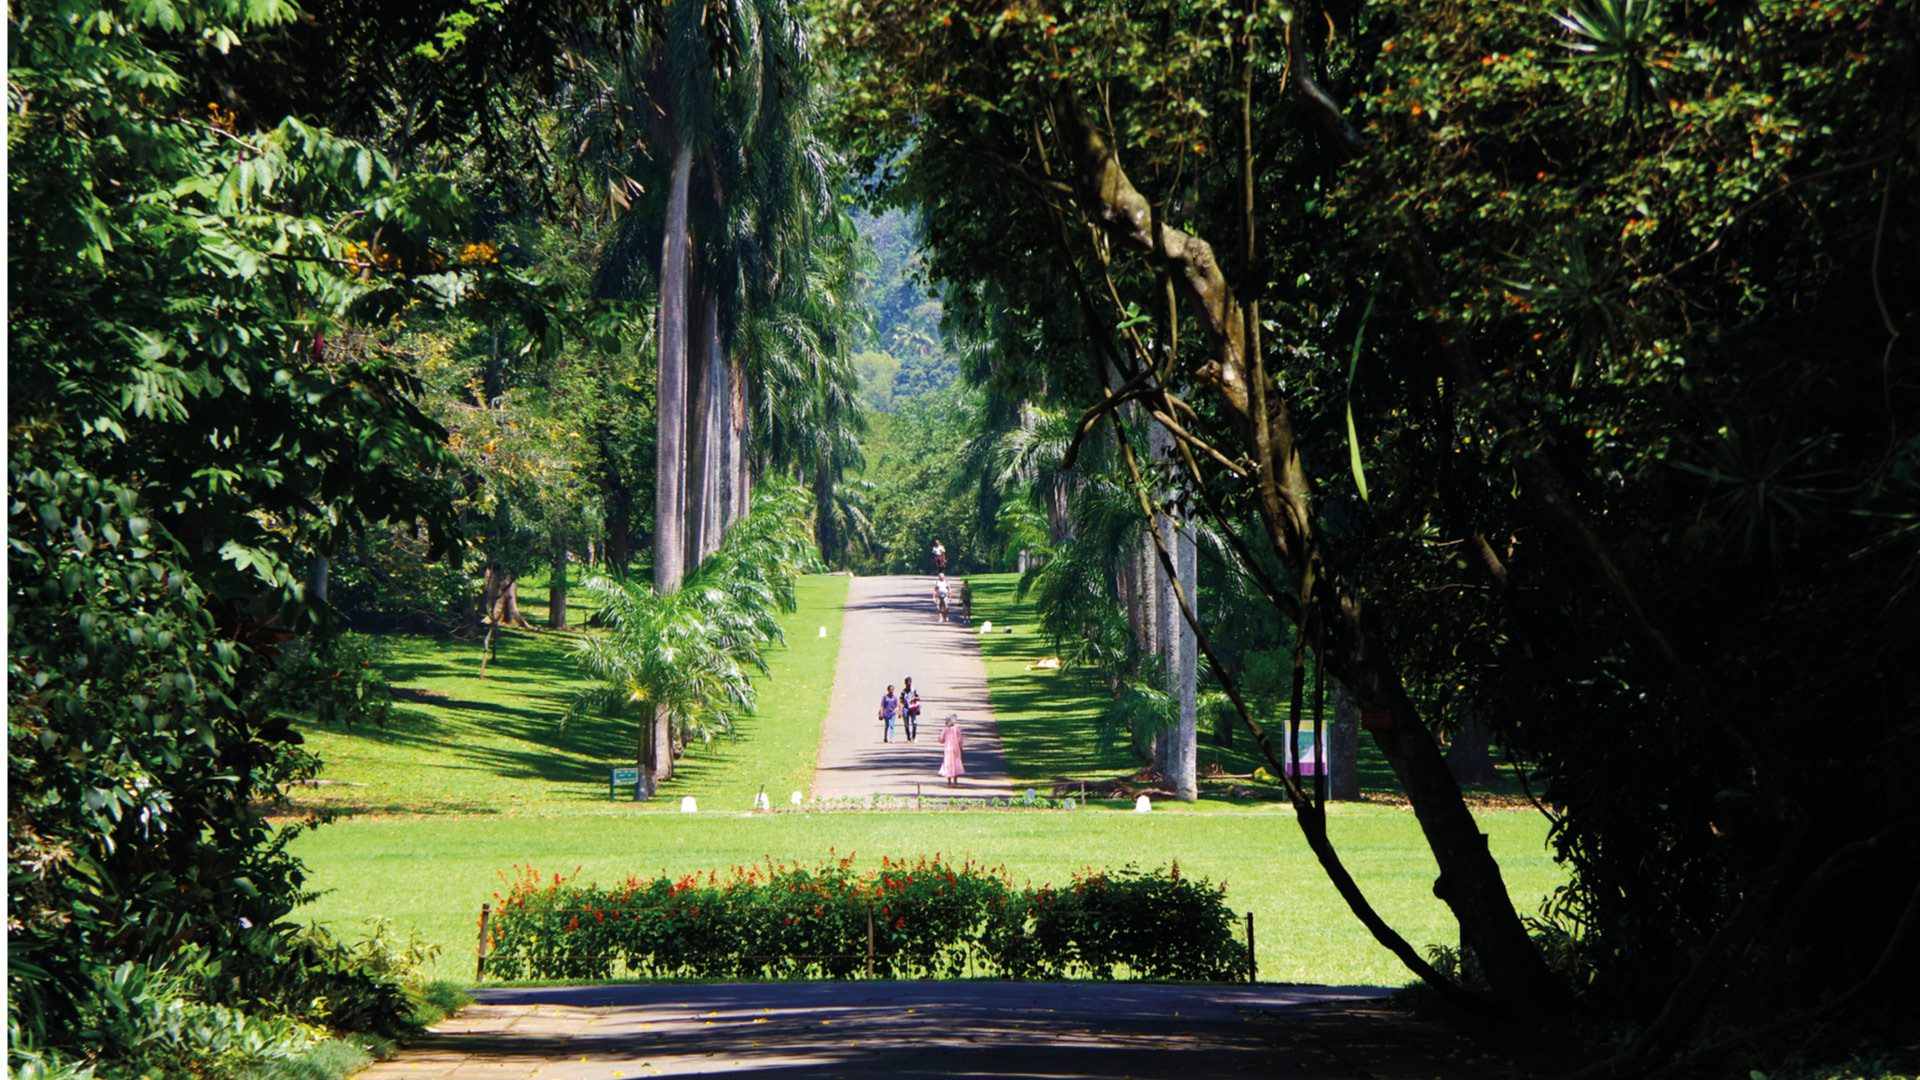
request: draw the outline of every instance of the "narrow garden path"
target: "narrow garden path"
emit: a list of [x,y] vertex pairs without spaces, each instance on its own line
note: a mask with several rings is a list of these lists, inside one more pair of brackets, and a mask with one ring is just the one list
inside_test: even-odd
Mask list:
[[919,1077],[1174,1078],[1254,1076],[1277,1080],[1422,1080],[1439,1075],[1501,1080],[1522,1074],[1458,1037],[1381,1001],[1385,991],[1363,988],[951,981],[650,985],[479,990],[477,1003],[438,1025],[398,1057],[360,1074],[360,1080],[595,1080],[697,1075],[757,1075],[788,1077]]
[[[940,797],[1010,796],[1006,765],[988,694],[986,671],[974,629],[960,620],[956,601],[953,622],[939,623],[933,615],[932,578],[922,576],[854,577],[847,594],[841,644],[830,707],[824,726],[812,788],[817,799],[876,795]],[[883,744],[877,706],[888,685],[898,686],[910,675],[923,698],[923,719],[917,740],[908,744],[898,726],[893,744]],[[937,773],[943,753],[939,740],[945,716],[956,715],[965,732],[965,774],[959,789],[947,788]]]

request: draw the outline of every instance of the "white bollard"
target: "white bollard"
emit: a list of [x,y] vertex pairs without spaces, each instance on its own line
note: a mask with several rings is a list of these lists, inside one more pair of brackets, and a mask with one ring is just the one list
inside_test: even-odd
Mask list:
[[1151,801],[1147,795],[1143,794],[1136,799],[1134,809],[1136,813],[1145,813],[1151,811]]
[[681,800],[680,807],[681,812],[686,813],[694,813],[698,811],[696,799],[692,796],[686,796]]
[[977,632],[981,634],[991,633],[993,625],[990,620],[989,620],[982,623]]
[[791,805],[798,806],[803,803],[803,797],[801,792],[797,790],[791,793],[790,800]]
[[823,625],[819,627],[818,633],[818,637],[824,639],[827,635],[827,628]]
[[759,811],[770,811],[770,799],[763,790],[756,795],[754,802],[754,810]]

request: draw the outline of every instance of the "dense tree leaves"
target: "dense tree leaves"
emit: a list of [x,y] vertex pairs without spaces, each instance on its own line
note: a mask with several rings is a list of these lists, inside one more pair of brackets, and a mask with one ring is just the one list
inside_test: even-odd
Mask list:
[[675,590],[662,592],[632,579],[591,578],[585,588],[600,603],[608,633],[581,639],[578,647],[581,664],[601,685],[579,697],[568,715],[589,711],[612,716],[630,715],[640,719],[637,760],[648,765],[655,745],[650,734],[656,712],[663,711],[678,730],[702,740],[731,732],[733,718],[754,705],[751,672],[765,669],[764,649],[783,640],[776,616],[792,609],[794,576],[817,565],[808,522],[810,507],[806,493],[791,486],[772,486],[757,494],[753,511],[734,525],[722,546]]
[[429,551],[446,551],[455,532],[445,431],[421,411],[411,370],[357,328],[403,312],[512,298],[522,288],[468,232],[472,209],[449,178],[402,171],[375,142],[344,138],[308,117],[262,114],[201,96],[255,40],[299,18],[291,4],[128,5],[42,2],[16,10],[9,41],[9,1004],[13,1050],[102,1051],[76,1018],[128,1005],[104,1000],[183,957],[220,957],[205,992],[250,1009],[260,973],[283,959],[281,922],[301,894],[301,871],[262,812],[283,784],[312,772],[287,714],[352,710],[360,678],[337,678],[345,654],[328,646],[329,614],[308,586],[310,560],[377,526],[406,525]]
[[[1273,543],[1243,560],[1250,575],[1283,581],[1309,638],[1364,704],[1395,717],[1376,733],[1420,809],[1451,801],[1420,739],[1487,722],[1545,785],[1574,881],[1549,909],[1555,955],[1589,1000],[1650,1022],[1634,1061],[1666,1053],[1721,986],[1732,1010],[1865,1001],[1908,940],[1915,819],[1890,784],[1914,766],[1913,591],[1915,230],[1913,112],[1875,104],[1910,97],[1919,74],[1913,4],[1756,4],[1672,8],[1593,2],[1555,12],[1505,4],[1280,7],[1148,2],[1116,6],[928,2],[872,13],[829,4],[826,33],[848,54],[847,135],[876,165],[882,197],[920,207],[949,310],[1013,329],[988,373],[1003,393],[1091,406],[1122,384],[1145,387],[1193,454],[1183,505],[1220,504],[1223,525]],[[1497,890],[1467,902],[1452,859],[1423,809],[1464,929]],[[1506,935],[1509,1004],[1542,999]],[[1811,760],[1804,702],[1837,721]],[[1845,895],[1859,900],[1861,919],[1815,918]]]

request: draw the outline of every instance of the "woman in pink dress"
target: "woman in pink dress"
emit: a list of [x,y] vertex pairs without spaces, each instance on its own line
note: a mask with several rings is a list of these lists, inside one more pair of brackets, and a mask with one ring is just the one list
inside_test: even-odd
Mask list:
[[940,740],[944,747],[944,756],[938,774],[946,779],[949,787],[958,787],[958,777],[964,774],[962,756],[964,737],[955,717],[948,716]]

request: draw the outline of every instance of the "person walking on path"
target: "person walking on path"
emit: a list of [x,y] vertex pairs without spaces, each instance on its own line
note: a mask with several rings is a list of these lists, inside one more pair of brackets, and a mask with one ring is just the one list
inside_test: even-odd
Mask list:
[[933,595],[935,603],[937,622],[948,622],[948,604],[950,592],[950,587],[944,574],[939,574],[933,587]]
[[893,685],[889,685],[880,703],[879,712],[879,718],[883,725],[883,743],[890,743],[894,732],[896,715],[900,704]]
[[963,624],[971,625],[971,611],[972,591],[969,579],[960,579],[959,597]]
[[938,574],[943,574],[946,567],[947,559],[946,550],[941,542],[937,539],[933,544],[931,552],[934,571]]
[[938,774],[946,779],[949,787],[957,787],[959,783],[958,779],[965,771],[962,759],[964,737],[955,717],[951,715],[945,719],[945,725],[940,740],[944,747],[943,759]]
[[899,697],[903,715],[905,739],[910,743],[915,741],[921,710],[921,702],[919,693],[913,686],[912,677],[905,677]]

